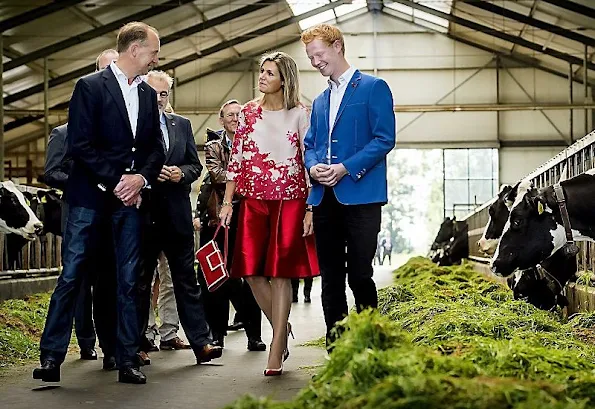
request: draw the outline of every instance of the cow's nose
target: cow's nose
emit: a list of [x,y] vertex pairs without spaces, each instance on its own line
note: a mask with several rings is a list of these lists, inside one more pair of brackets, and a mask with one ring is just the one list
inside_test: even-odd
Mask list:
[[35,234],[37,235],[41,235],[43,232],[43,223],[39,222],[37,223],[35,223],[34,226]]

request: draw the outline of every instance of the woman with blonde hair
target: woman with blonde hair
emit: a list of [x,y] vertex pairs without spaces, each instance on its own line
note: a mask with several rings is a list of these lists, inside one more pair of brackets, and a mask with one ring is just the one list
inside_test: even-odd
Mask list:
[[299,100],[299,84],[297,64],[287,53],[274,52],[261,57],[258,88],[262,96],[246,104],[242,108],[229,162],[225,195],[220,214],[221,224],[228,225],[234,210],[231,202],[235,192],[243,196],[239,211],[239,222],[231,274],[247,280],[260,307],[272,325],[273,337],[264,376],[282,375],[283,363],[289,355],[288,336],[293,334],[289,319],[292,297],[291,279],[312,277],[319,274],[313,238],[312,209],[306,205],[310,184],[303,158],[303,140],[309,127],[309,114]]

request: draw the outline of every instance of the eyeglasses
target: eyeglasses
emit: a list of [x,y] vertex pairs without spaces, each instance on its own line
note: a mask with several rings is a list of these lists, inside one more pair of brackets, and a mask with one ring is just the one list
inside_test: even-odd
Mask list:
[[169,92],[167,91],[162,91],[158,93],[159,96],[163,98],[167,98],[169,96]]
[[228,119],[229,118],[239,117],[239,113],[229,113],[225,115]]

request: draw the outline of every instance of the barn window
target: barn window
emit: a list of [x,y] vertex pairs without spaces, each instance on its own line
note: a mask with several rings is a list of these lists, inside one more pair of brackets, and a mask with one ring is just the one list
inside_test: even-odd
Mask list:
[[461,219],[469,213],[476,207],[486,202],[496,195],[498,191],[498,149],[444,149],[443,154],[444,180],[444,216],[455,216]]

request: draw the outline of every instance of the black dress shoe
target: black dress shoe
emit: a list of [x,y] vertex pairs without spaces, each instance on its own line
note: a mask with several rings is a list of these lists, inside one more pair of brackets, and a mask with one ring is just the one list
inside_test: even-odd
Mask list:
[[117,365],[116,360],[114,356],[104,356],[103,361],[103,369],[107,371],[109,371],[117,369]]
[[40,368],[34,369],[33,374],[33,379],[40,379],[45,382],[60,382],[60,365],[54,361],[48,359],[43,362]]
[[248,340],[247,349],[250,351],[266,351],[266,344],[259,338],[253,338]]
[[201,348],[201,350],[196,353],[197,363],[198,364],[211,361],[212,359],[216,359],[221,357],[223,352],[223,347],[215,346],[211,344],[207,344]]
[[213,337],[213,341],[211,345],[219,347],[224,348],[224,336],[222,335],[214,334]]
[[233,330],[233,331],[242,329],[244,326],[243,322],[239,322],[234,321],[233,324],[232,324],[228,326],[228,330]]
[[118,382],[124,383],[137,384],[146,384],[146,376],[139,369],[132,367],[126,367],[119,370],[118,378]]
[[98,358],[97,353],[94,348],[85,348],[80,350],[80,359],[85,360],[97,360]]
[[311,297],[308,295],[304,297],[304,303],[311,303]]

